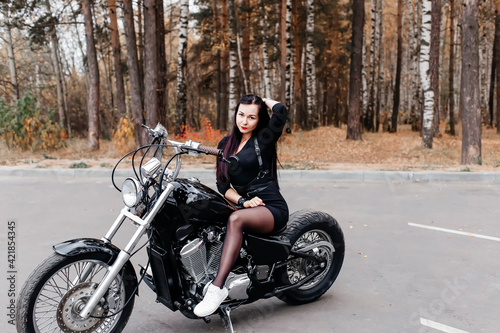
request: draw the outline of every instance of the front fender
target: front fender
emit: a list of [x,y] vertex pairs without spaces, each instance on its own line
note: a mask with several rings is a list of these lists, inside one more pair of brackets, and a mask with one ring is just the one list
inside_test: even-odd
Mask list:
[[[120,249],[114,245],[98,239],[86,238],[75,239],[66,241],[53,246],[53,250],[57,253],[64,256],[74,256],[85,253],[101,252],[108,255],[107,264],[110,265],[114,262],[120,252]],[[124,280],[132,282],[136,287],[138,284],[136,273],[129,259],[124,266],[125,271],[123,276]],[[138,292],[136,292],[137,296]]]

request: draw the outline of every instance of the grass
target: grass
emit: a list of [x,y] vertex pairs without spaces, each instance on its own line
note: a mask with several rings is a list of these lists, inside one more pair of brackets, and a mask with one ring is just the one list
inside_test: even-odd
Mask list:
[[[284,134],[278,144],[279,159],[284,169],[298,169],[377,170],[416,171],[421,170],[434,171],[497,171],[500,166],[500,138],[495,129],[483,128],[481,165],[460,166],[461,152],[461,134],[453,137],[447,134],[433,140],[433,149],[422,149],[419,133],[412,132],[409,126],[400,125],[397,133],[363,133],[361,141],[346,140],[346,128],[323,127],[310,131],[296,131],[291,134]],[[88,151],[87,139],[69,139],[65,148],[56,151],[30,152],[8,149],[0,143],[0,166],[29,168],[40,167],[49,168],[53,167],[68,168],[71,164],[84,163],[89,167],[112,167],[122,155],[111,141],[101,140],[99,152]],[[184,157],[183,161],[189,168],[214,169],[215,161],[213,156],[205,156],[198,158]],[[217,146],[218,138],[202,143],[207,146]],[[126,162],[122,167],[128,167]],[[461,128],[456,131],[461,133]]]

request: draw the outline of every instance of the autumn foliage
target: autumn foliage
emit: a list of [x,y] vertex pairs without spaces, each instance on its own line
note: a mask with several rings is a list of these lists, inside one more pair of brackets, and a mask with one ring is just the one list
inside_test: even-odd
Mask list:
[[175,139],[180,141],[187,140],[199,141],[206,145],[216,145],[222,137],[222,135],[219,129],[214,129],[211,122],[208,118],[202,117],[201,122],[201,131],[195,131],[188,125],[182,125],[180,129],[181,129],[181,134],[175,137]]
[[26,94],[24,97],[15,103],[7,104],[2,100],[0,100],[0,137],[7,147],[12,148],[19,148],[32,151],[57,149],[65,146],[65,140],[69,137],[65,131],[54,119],[54,111],[50,111],[42,113],[35,98],[30,94]]
[[119,121],[116,128],[113,132],[113,141],[116,147],[123,154],[133,149],[135,143],[134,138],[134,125],[133,120],[126,117],[122,117]]

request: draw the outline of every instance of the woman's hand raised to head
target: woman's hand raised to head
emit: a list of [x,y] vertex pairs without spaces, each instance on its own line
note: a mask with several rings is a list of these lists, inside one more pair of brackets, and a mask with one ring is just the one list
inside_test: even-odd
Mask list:
[[265,205],[262,200],[258,197],[254,197],[254,198],[248,200],[243,203],[243,206],[246,208],[250,208],[260,206],[265,206]]

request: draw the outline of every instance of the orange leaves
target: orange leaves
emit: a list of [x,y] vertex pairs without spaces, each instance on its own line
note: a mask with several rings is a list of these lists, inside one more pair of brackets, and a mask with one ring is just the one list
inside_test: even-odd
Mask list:
[[113,133],[113,141],[115,145],[120,151],[123,154],[128,151],[132,150],[131,148],[135,145],[134,138],[134,125],[132,120],[126,117],[122,117],[119,121],[116,129]]
[[206,145],[216,145],[222,137],[220,130],[216,130],[213,128],[210,120],[204,117],[201,120],[202,127],[200,131],[195,131],[188,125],[181,125],[181,132],[182,134],[175,137],[176,140],[190,140],[203,142]]

